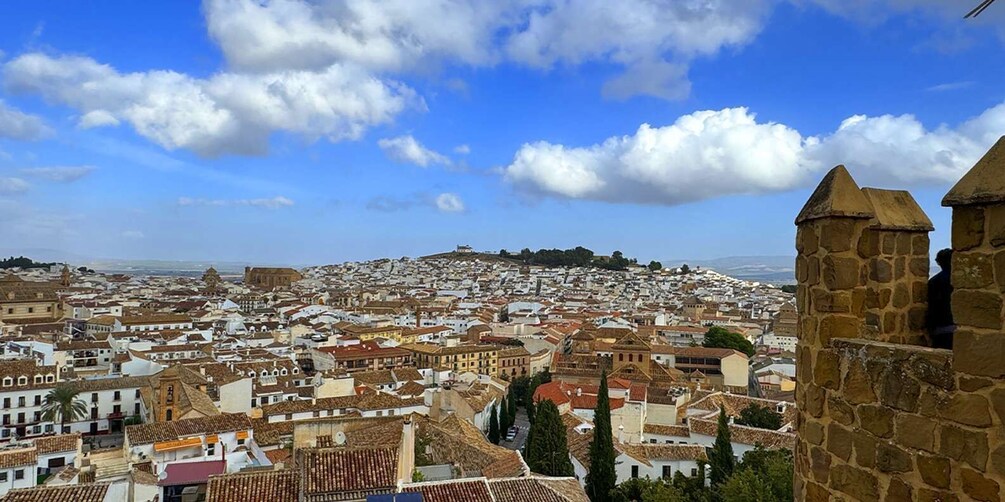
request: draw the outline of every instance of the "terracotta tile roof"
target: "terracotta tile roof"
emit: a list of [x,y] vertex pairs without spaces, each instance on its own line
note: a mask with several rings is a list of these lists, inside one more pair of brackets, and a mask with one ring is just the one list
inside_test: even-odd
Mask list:
[[[730,428],[731,440],[736,443],[751,445],[759,444],[768,449],[795,448],[796,435],[792,433],[786,433],[751,427],[731,424]],[[717,421],[689,418],[688,423],[691,432],[708,436],[715,437],[717,432]]]
[[590,500],[576,478],[549,478],[534,477],[489,480],[488,483],[495,502],[586,502]]
[[234,413],[167,422],[158,422],[127,426],[125,433],[130,445],[140,445],[163,441],[173,440],[189,436],[248,430],[252,429],[251,419],[246,414]]
[[77,391],[82,393],[103,391],[104,390],[131,389],[147,387],[151,384],[148,377],[116,377],[114,378],[101,378],[71,381],[67,383],[68,386]]
[[218,475],[209,477],[206,502],[297,502],[299,477],[296,470],[285,469],[279,470]]
[[108,484],[81,484],[79,485],[51,486],[43,486],[33,488],[12,490],[3,497],[4,502],[104,502],[109,486]]
[[403,487],[404,492],[421,493],[423,502],[453,502],[457,501],[472,502],[495,502],[486,479],[482,478],[409,484]]
[[441,422],[422,416],[416,416],[416,436],[427,440],[431,451],[431,455],[436,462],[453,464],[464,473],[479,473],[487,478],[508,477],[526,475],[529,471],[518,452],[490,443],[479,429],[470,422],[451,414]]
[[645,423],[643,429],[643,433],[646,434],[680,437],[689,437],[690,433],[690,429],[686,426],[676,425],[664,425]]
[[0,469],[7,469],[17,467],[32,465],[36,464],[37,460],[37,449],[33,447],[0,451]]
[[78,433],[72,433],[38,438],[34,440],[35,447],[40,455],[52,453],[71,451],[76,451],[82,436]]
[[303,477],[303,493],[308,497],[322,495],[391,493],[397,486],[398,447],[375,449],[357,449],[311,448],[298,450],[298,464],[302,469]]

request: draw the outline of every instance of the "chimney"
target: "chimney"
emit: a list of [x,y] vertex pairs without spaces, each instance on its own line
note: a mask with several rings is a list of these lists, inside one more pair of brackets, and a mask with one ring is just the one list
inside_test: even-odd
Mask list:
[[582,395],[582,389],[577,387],[576,392],[576,396],[578,397]]

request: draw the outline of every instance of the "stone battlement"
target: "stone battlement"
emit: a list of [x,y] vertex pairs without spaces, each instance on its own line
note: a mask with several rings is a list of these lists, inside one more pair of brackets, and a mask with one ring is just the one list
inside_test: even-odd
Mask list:
[[796,219],[799,329],[797,355],[798,439],[795,460],[796,500],[1005,500],[1005,334],[1003,330],[1005,287],[1005,141],[1004,137],[962,178],[942,202],[953,209],[952,309],[957,328],[953,351],[928,348],[930,342],[925,327],[931,222],[908,192],[860,188],[842,165],[832,169],[825,177]]

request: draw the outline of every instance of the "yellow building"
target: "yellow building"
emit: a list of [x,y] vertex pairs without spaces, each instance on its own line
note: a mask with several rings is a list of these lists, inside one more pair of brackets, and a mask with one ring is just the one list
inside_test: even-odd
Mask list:
[[401,347],[413,353],[416,367],[421,369],[430,368],[437,370],[470,371],[481,374],[497,376],[499,368],[499,353],[500,347],[496,345],[460,345],[449,347],[426,343],[408,344]]
[[377,338],[381,338],[389,340],[394,340],[400,343],[408,343],[414,341],[414,336],[412,340],[404,341],[402,335],[403,331],[403,327],[393,326],[375,327],[356,325],[347,325],[339,329],[346,335],[357,338],[362,341],[373,340]]
[[63,317],[62,303],[57,294],[57,288],[55,284],[48,282],[41,282],[25,281],[14,275],[10,274],[0,280],[0,321],[7,323],[56,321]]

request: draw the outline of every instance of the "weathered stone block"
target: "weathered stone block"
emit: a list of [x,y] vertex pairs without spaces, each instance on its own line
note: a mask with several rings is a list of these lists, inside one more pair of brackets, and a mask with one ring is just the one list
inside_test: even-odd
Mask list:
[[930,243],[930,239],[927,233],[921,233],[914,235],[912,241],[912,253],[915,255],[922,255],[927,257],[929,255]]
[[997,378],[1005,376],[1005,336],[1001,333],[980,334],[960,328],[954,335],[954,367],[956,371],[973,375],[993,377]]
[[912,284],[912,301],[916,303],[927,303],[927,295],[928,293],[927,282],[923,281],[917,281]]
[[978,501],[991,502],[1000,502],[999,492],[1000,488],[998,483],[988,478],[983,474],[963,467],[960,471],[963,491],[968,495]]
[[918,455],[916,459],[918,471],[925,483],[936,488],[945,489],[950,488],[951,476],[951,463],[947,458],[934,456],[922,455]]
[[913,464],[911,455],[904,450],[888,443],[883,442],[879,442],[876,455],[876,464],[880,471],[885,472],[907,472],[913,470]]
[[941,415],[945,418],[960,423],[976,427],[986,427],[991,425],[991,416],[987,399],[981,395],[964,393],[955,393],[950,399],[947,405],[940,410]]
[[965,462],[982,471],[986,470],[989,451],[986,433],[981,431],[972,431],[948,424],[940,426],[940,440],[939,453],[961,462]]
[[819,422],[807,420],[799,430],[799,436],[814,445],[822,445],[824,438],[824,427]]
[[831,475],[829,485],[832,489],[839,491],[858,500],[868,501],[869,500],[878,500],[879,496],[878,482],[876,477],[867,470],[859,469],[849,465],[837,465],[831,468]]
[[901,479],[897,477],[893,477],[890,481],[887,491],[886,496],[884,500],[888,502],[907,502],[913,500],[913,496],[911,487]]
[[829,468],[830,470],[832,456],[822,448],[816,447],[812,447],[810,450],[810,463],[814,481],[822,483],[827,483],[829,476]]
[[907,447],[933,452],[935,451],[935,433],[938,423],[928,418],[916,415],[901,413],[896,415],[896,442]]
[[815,483],[810,482],[805,485],[806,495],[805,502],[829,502],[831,499],[830,492],[822,486]]
[[893,265],[885,259],[880,258],[872,261],[870,265],[870,272],[869,279],[878,283],[883,284],[890,283],[893,279]]
[[818,333],[820,343],[826,346],[832,338],[858,338],[860,334],[860,321],[857,317],[837,315],[827,315],[820,321],[820,325]]
[[824,283],[830,290],[844,290],[852,288],[859,284],[860,262],[857,258],[837,257],[828,254],[822,261],[822,274]]
[[820,280],[820,259],[816,257],[809,257],[807,260],[807,273],[806,284],[812,286],[818,284]]
[[948,358],[923,357],[919,355],[911,359],[908,364],[909,374],[922,382],[947,390],[953,390],[955,386],[954,378],[955,374]]
[[856,361],[852,361],[849,365],[842,388],[843,390],[844,399],[851,404],[856,404],[875,403],[877,398],[872,386],[872,382],[861,362]]
[[827,400],[827,411],[829,416],[836,422],[846,426],[851,425],[854,421],[854,411],[852,407],[839,398],[830,395]]
[[803,405],[807,413],[815,418],[819,418],[823,415],[823,411],[826,395],[826,391],[822,388],[813,384],[805,385],[805,395]]
[[921,332],[925,330],[926,324],[926,318],[927,306],[917,306],[911,308],[908,312],[907,316],[908,320],[908,329],[912,332]]
[[968,392],[973,392],[990,386],[994,383],[991,379],[977,377],[966,375],[959,375],[959,382],[958,386],[961,391]]
[[811,293],[812,295],[812,304],[817,312],[840,313],[851,313],[851,291],[830,291],[820,288],[814,288]]
[[972,252],[968,253],[954,253],[953,257],[952,272],[952,283],[954,288],[965,289],[980,289],[992,284],[994,280],[991,256],[983,252]]
[[988,232],[988,239],[993,246],[998,247],[1005,246],[1005,205],[999,204],[986,209]]
[[799,254],[806,255],[816,254],[818,247],[818,240],[815,227],[812,225],[800,225],[797,230],[797,234],[796,247]]
[[880,401],[885,405],[909,412],[915,412],[918,408],[918,398],[921,392],[920,384],[907,374],[899,369],[894,367],[885,372],[882,382],[882,388]]
[[1002,299],[1000,294],[980,291],[960,290],[954,290],[952,297],[952,309],[954,316],[954,320],[958,326],[992,329],[1002,329],[1002,324],[1001,312],[1002,308]]
[[894,289],[892,300],[894,308],[902,309],[911,303],[911,296],[907,284],[903,283],[898,283]]
[[829,252],[835,253],[846,251],[852,249],[854,239],[857,233],[855,226],[859,224],[858,220],[842,218],[832,219],[821,221],[819,245]]
[[1005,444],[999,446],[992,452],[991,456],[991,460],[992,466],[996,472],[1000,475],[1005,475]]
[[851,431],[835,423],[828,424],[826,443],[827,451],[847,462],[851,455],[853,443],[853,437]]
[[903,256],[898,256],[894,262],[894,280],[899,281],[904,278],[906,274],[907,262],[907,257]]
[[838,389],[840,382],[840,359],[836,353],[827,351],[822,351],[817,354],[816,363],[814,369],[814,382],[819,386],[830,389]]
[[912,258],[909,264],[909,272],[916,277],[923,277],[928,278],[930,270],[930,263],[926,255],[925,257],[916,258]]
[[1005,251],[999,251],[994,256],[994,271],[996,279],[996,283],[1000,290],[1005,291]]
[[862,234],[859,240],[857,250],[860,257],[866,259],[874,257],[879,255],[880,247],[880,235],[874,230],[865,230]]
[[876,460],[878,444],[877,440],[872,436],[864,432],[858,431],[852,431],[853,441],[855,456],[855,463],[862,467],[873,469],[876,465]]
[[999,388],[991,391],[990,397],[993,407],[1000,421],[1005,425],[1005,388]]
[[891,233],[882,233],[881,236],[881,252],[886,255],[891,255],[895,254],[896,246],[896,236]]
[[982,243],[984,236],[984,212],[981,207],[969,206],[960,206],[953,209],[952,226],[952,245],[954,250],[967,250],[978,246]]
[[896,236],[896,254],[900,256],[905,256],[911,254],[911,246],[912,244],[911,239],[912,235],[910,233],[902,232],[898,232]]
[[894,435],[894,413],[892,409],[885,407],[874,405],[863,405],[858,408],[858,413],[860,426],[865,430],[880,438],[888,438]]
[[[801,284],[805,284],[807,280],[807,259],[803,256],[797,256],[795,263],[796,277],[797,283]],[[805,310],[800,310],[800,312],[805,312]]]
[[951,492],[932,490],[923,488],[919,488],[917,502],[959,502],[958,496]]

